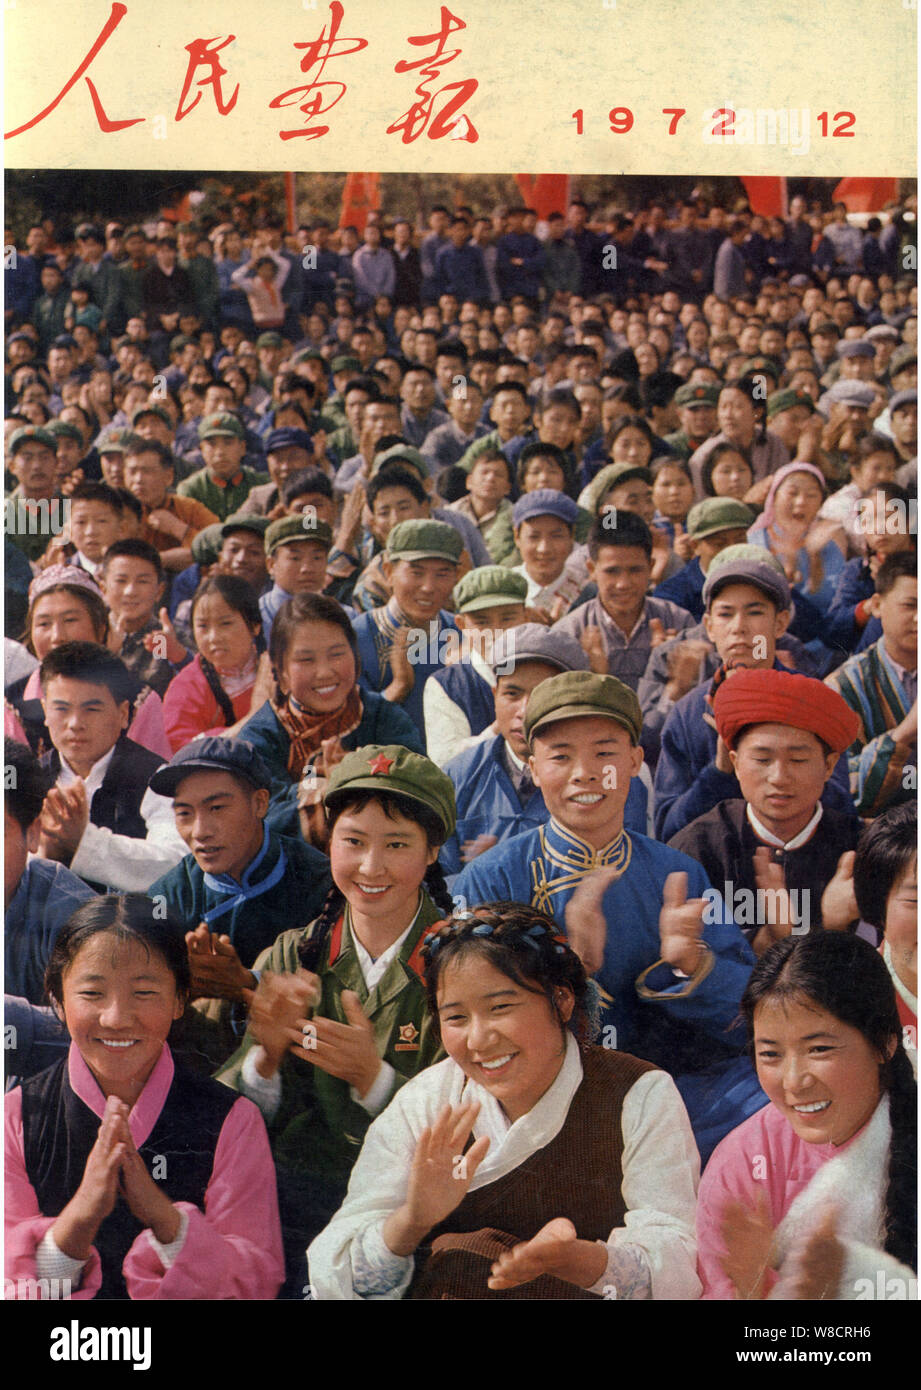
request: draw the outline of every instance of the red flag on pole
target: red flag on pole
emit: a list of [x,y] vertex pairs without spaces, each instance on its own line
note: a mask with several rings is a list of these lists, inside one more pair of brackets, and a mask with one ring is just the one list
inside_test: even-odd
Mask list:
[[380,173],[348,173],[346,178],[343,194],[342,210],[339,223],[340,227],[355,226],[359,234],[363,232],[369,212],[380,210]]
[[880,211],[887,202],[898,198],[898,178],[873,177],[846,177],[840,181],[834,190],[832,197],[835,202],[844,202],[849,213],[872,213]]
[[746,191],[753,214],[768,217],[786,217],[788,209],[787,188],[787,181],[785,177],[764,176],[749,176],[741,179]]
[[565,213],[569,195],[569,175],[540,175],[516,174],[515,179],[526,205],[534,209],[540,221],[545,220],[551,212]]

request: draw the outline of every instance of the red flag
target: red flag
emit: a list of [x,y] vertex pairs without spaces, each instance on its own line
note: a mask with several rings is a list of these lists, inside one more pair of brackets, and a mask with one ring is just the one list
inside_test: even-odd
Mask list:
[[753,214],[768,217],[786,217],[788,209],[787,200],[787,181],[785,177],[763,176],[749,176],[741,179],[746,191]]
[[340,227],[355,226],[359,234],[363,232],[369,212],[380,210],[380,173],[348,173],[343,192],[342,212],[340,218]]
[[898,178],[872,177],[846,177],[840,181],[834,190],[832,197],[834,202],[844,202],[849,213],[872,213],[880,211],[888,201],[898,199]]
[[526,206],[533,208],[539,220],[544,221],[551,212],[565,213],[569,195],[569,176],[542,174],[537,175],[517,174],[515,179],[522,194]]

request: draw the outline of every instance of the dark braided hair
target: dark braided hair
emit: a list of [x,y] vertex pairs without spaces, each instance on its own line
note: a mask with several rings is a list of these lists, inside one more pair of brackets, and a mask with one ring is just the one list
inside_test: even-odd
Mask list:
[[770,948],[756,963],[740,1003],[752,1043],[755,1009],[766,1000],[807,1000],[858,1031],[882,1059],[896,1040],[894,1055],[880,1064],[880,1088],[889,1098],[892,1135],[885,1208],[885,1250],[906,1265],[916,1268],[917,1224],[917,1189],[916,1086],[910,1062],[904,1048],[894,989],[887,967],[878,952],[865,941],[853,935],[828,931],[797,938],[788,937]]
[[[237,576],[215,574],[205,579],[198,588],[192,601],[189,625],[194,628],[194,616],[196,607],[203,597],[216,593],[231,608],[240,614],[253,633],[257,654],[265,650],[261,616],[256,595],[248,582]],[[219,674],[213,664],[199,653],[201,669],[210,690],[218,704],[226,727],[236,723],[237,717],[231,700],[221,682]]]
[[[371,802],[379,804],[389,818],[401,817],[416,823],[424,830],[430,848],[443,845],[445,838],[445,828],[435,812],[413,798],[390,791],[351,790],[345,787],[340,794],[327,798],[326,811],[330,835],[339,816],[346,810],[360,812]],[[345,899],[340,889],[333,883],[309,938],[298,944],[298,957],[302,967],[315,973],[321,959],[324,946],[343,909]],[[447,913],[452,910],[453,900],[449,894],[441,867],[437,860],[425,870],[422,886],[440,910]]]
[[[437,993],[446,966],[468,954],[478,955],[527,992],[544,994],[562,1029],[569,1028],[583,1047],[592,1041],[598,1030],[597,991],[587,978],[581,960],[569,946],[553,919],[521,903],[506,901],[483,905],[447,920],[426,937],[423,949],[428,1007],[434,1019],[438,1017]],[[569,1020],[563,1018],[556,995],[561,987],[571,992],[576,1003]]]

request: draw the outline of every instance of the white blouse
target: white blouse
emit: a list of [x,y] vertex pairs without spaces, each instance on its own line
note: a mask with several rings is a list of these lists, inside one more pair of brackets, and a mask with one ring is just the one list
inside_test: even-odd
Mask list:
[[[423,1130],[432,1125],[445,1104],[457,1106],[478,1100],[481,1108],[473,1129],[474,1138],[489,1136],[490,1146],[470,1185],[471,1192],[506,1175],[555,1138],[563,1126],[583,1074],[578,1044],[568,1032],[566,1056],[555,1081],[532,1109],[510,1125],[498,1101],[449,1058],[425,1070],[402,1087],[368,1131],[342,1207],[308,1249],[312,1296],[319,1300],[398,1299],[405,1294],[414,1273],[414,1258],[395,1256],[383,1241],[382,1230],[387,1218],[403,1204],[416,1145]],[[700,1160],[685,1108],[672,1078],[662,1071],[649,1071],[638,1078],[625,1097],[622,1110],[624,1144],[622,1194],[627,1209],[624,1227],[613,1230],[607,1239],[608,1267],[592,1290],[610,1298],[628,1296],[627,1282],[649,1290],[631,1295],[673,1300],[697,1300],[702,1289],[696,1274],[695,1209]],[[566,1213],[547,1209],[546,1221]]]

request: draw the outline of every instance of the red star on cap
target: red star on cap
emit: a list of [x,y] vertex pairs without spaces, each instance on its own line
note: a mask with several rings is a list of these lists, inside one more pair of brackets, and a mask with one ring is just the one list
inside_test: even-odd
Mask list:
[[389,758],[382,753],[369,762],[369,770],[372,775],[388,775],[396,759]]

